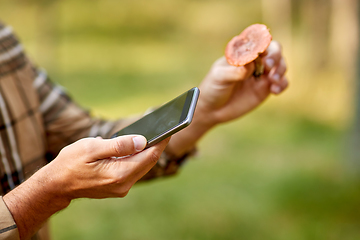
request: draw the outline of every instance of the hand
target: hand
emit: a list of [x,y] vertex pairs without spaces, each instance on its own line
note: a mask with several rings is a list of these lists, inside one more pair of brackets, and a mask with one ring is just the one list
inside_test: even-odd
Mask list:
[[131,187],[155,165],[165,147],[168,140],[158,145],[140,152],[146,145],[146,139],[141,136],[123,136],[118,138],[105,140],[91,138],[83,139],[62,149],[56,159],[51,163],[53,170],[61,172],[59,180],[63,195],[68,196],[72,199],[81,197],[92,198],[122,197],[126,196]]
[[72,199],[85,197],[92,198],[122,197],[126,196],[132,185],[150,170],[156,163],[167,144],[169,139],[165,140],[154,146],[144,150],[146,143],[146,139],[141,136],[129,135],[106,140],[95,138],[88,138],[80,140],[62,149],[59,154],[54,160],[34,174],[34,175],[4,196],[4,200],[14,218],[17,225],[21,239],[27,239],[40,227],[43,222],[56,212],[67,207]]
[[254,62],[242,67],[237,67],[229,65],[224,57],[217,60],[213,65],[209,73],[199,87],[201,92],[198,103],[197,112],[194,117],[204,118],[209,125],[226,122],[237,118],[252,110],[262,103],[270,94],[279,94],[287,88],[288,84],[287,78],[284,75],[286,71],[286,65],[281,53],[281,47],[279,43],[272,41],[266,52],[260,56],[265,67],[264,74],[257,78],[252,76],[255,66]]
[[203,81],[200,85],[200,95],[194,116],[190,126],[175,134],[172,138],[168,146],[167,150],[171,155],[180,156],[190,150],[204,134],[217,124],[226,122],[237,118],[252,110],[262,103],[270,94],[278,94],[285,90],[288,85],[288,81],[284,75],[286,71],[286,65],[281,53],[281,47],[278,42],[273,41],[265,52],[260,56],[265,68],[264,74],[258,78],[252,77],[255,67],[254,62],[242,67],[236,67],[229,65],[224,57],[217,60],[213,65],[210,71]]

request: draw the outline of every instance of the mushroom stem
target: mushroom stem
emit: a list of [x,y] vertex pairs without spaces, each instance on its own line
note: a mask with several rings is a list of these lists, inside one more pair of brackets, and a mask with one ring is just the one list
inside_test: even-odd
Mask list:
[[261,76],[264,72],[264,66],[260,57],[257,57],[254,62],[255,62],[255,69],[253,75],[254,76],[257,78]]

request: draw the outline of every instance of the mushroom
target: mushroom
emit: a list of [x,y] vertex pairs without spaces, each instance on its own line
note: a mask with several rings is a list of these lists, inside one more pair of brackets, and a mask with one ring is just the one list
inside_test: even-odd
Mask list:
[[232,38],[227,45],[225,51],[225,56],[229,64],[235,66],[243,66],[255,60],[255,70],[253,74],[256,78],[263,74],[264,70],[264,67],[259,56],[267,49],[270,44],[272,37],[266,25],[262,24],[253,24],[248,27],[239,34],[239,35]]

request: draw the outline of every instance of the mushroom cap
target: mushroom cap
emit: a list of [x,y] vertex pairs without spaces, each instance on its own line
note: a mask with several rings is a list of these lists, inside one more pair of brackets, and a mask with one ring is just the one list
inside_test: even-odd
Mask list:
[[225,51],[225,56],[229,64],[235,66],[243,66],[253,61],[261,54],[266,50],[270,43],[272,39],[272,37],[266,25],[262,24],[253,24],[248,27],[239,34],[239,35],[232,38],[227,45]]

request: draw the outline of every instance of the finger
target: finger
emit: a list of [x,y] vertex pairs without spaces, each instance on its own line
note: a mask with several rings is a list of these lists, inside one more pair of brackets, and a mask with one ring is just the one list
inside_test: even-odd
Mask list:
[[287,67],[284,59],[282,57],[279,64],[279,65],[273,68],[268,75],[268,76],[273,83],[277,83],[280,82],[280,81],[284,75],[287,69]]
[[138,169],[140,170],[136,172],[137,179],[139,179],[147,173],[157,162],[158,161],[169,142],[170,138],[167,139],[145,150],[144,153],[146,155],[146,159],[145,163],[146,167],[142,169],[143,168]]
[[287,88],[289,84],[287,79],[288,78],[284,77],[279,82],[275,84],[274,82],[270,87],[271,94],[272,93],[277,95],[281,93]]
[[[124,158],[115,160],[115,164],[119,167],[120,172],[118,170],[117,175],[123,180],[119,180],[123,186],[117,189],[118,193],[117,195],[122,197],[126,196],[132,186],[152,169],[160,157],[166,146],[169,140],[167,139],[137,154]],[[117,167],[111,168],[113,169]]]
[[213,66],[228,66],[229,64],[227,61],[225,56],[223,56],[221,57],[214,62]]
[[88,139],[84,143],[84,148],[86,153],[91,154],[92,159],[96,160],[101,159],[105,159],[111,157],[118,157],[127,156],[138,152],[144,149],[147,143],[147,141],[145,137],[138,135],[127,135],[111,139]]
[[270,55],[274,52],[279,52],[279,51],[281,52],[282,47],[280,43],[278,41],[272,40],[269,45],[267,49],[259,56],[263,57],[269,55]]
[[141,160],[144,164],[155,164],[160,157],[162,153],[166,147],[170,139],[170,137],[154,145],[135,155],[138,159],[140,159],[145,158],[146,160],[145,161]]
[[273,67],[279,64],[280,61],[282,57],[281,51],[282,52],[281,46],[278,42],[274,41],[272,41],[266,51],[262,54],[261,54],[263,65],[264,63],[265,69],[264,68],[265,72],[270,72]]
[[124,163],[130,164],[129,165],[129,171],[126,172],[126,178],[130,178],[133,179],[133,183],[134,183],[144,176],[157,162],[161,155],[165,149],[170,139],[171,138],[168,138],[153,146],[137,154],[131,156],[127,158],[122,159],[118,160]]
[[237,67],[229,65],[217,66],[213,68],[212,73],[215,79],[220,80],[225,82],[234,82],[244,80],[250,77],[254,71],[255,67],[254,63],[251,63],[244,66],[241,66]]

